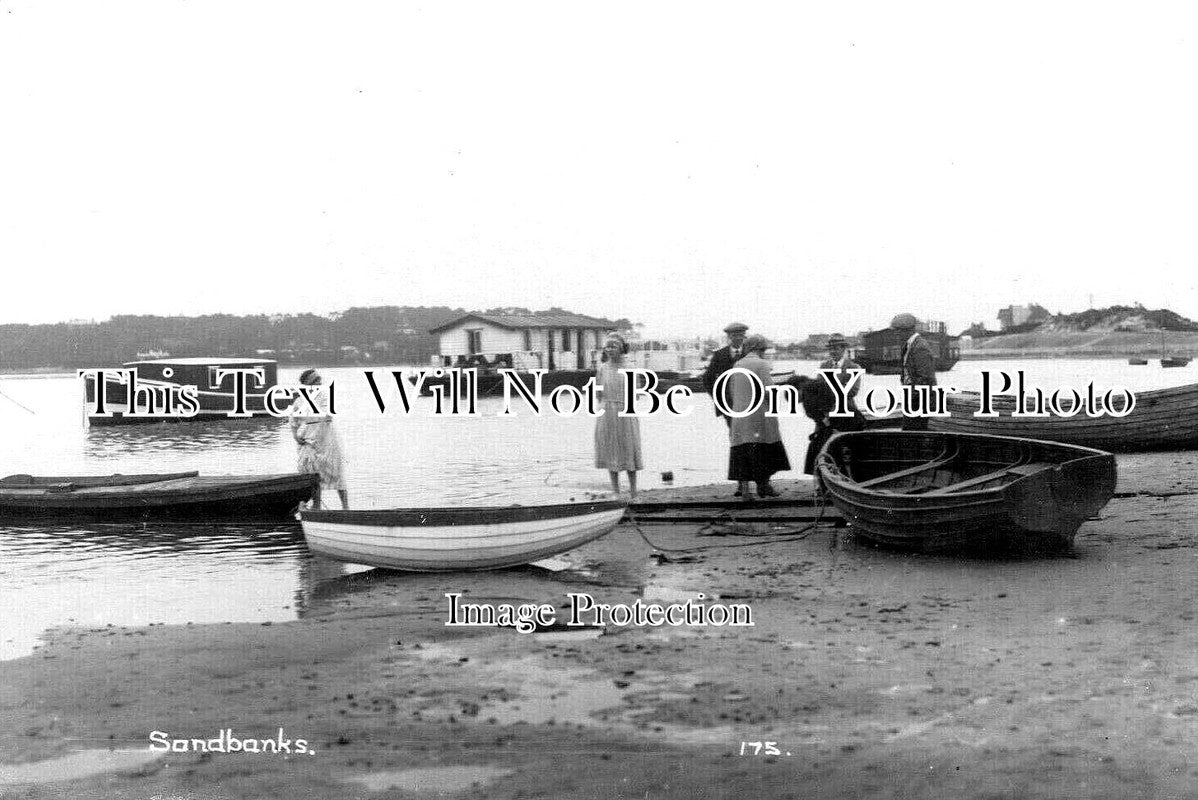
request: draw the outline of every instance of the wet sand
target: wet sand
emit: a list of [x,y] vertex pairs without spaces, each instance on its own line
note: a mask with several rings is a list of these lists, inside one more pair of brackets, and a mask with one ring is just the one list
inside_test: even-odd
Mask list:
[[[714,547],[662,560],[630,525],[565,556],[563,571],[530,567],[493,573],[416,575],[371,570],[322,583],[299,622],[59,630],[32,656],[0,664],[0,797],[256,798],[395,797],[583,798],[756,797],[1182,798],[1198,794],[1198,632],[1193,588],[1198,580],[1198,453],[1120,456],[1119,495],[1079,533],[1072,554],[993,560],[900,554],[856,543],[847,528],[825,525],[795,535],[804,522],[644,525],[644,533],[664,548]],[[651,627],[527,635],[497,628],[446,629],[448,591],[477,603],[566,603],[567,592],[582,592],[608,603],[684,599],[698,594],[751,606],[754,627]],[[65,782],[22,783],[54,769],[31,763],[93,749],[146,749],[152,730],[177,738],[213,739],[228,728],[238,740],[277,738],[305,739],[314,754],[173,753]]]

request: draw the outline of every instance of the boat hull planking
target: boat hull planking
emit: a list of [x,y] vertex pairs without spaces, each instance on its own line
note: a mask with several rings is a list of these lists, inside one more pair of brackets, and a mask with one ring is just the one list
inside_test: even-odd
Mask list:
[[862,539],[889,546],[925,551],[952,550],[1050,550],[1070,547],[1078,527],[1101,509],[1114,493],[1116,477],[1115,457],[1101,451],[1046,442],[1002,437],[895,431],[866,431],[839,434],[828,441],[817,462],[817,478],[832,502]]
[[619,501],[542,506],[465,509],[440,508],[367,511],[304,511],[300,517],[309,548],[315,553],[343,561],[401,570],[426,572],[464,570],[489,570],[521,565],[565,552],[607,534],[621,519],[627,506]]
[[0,516],[8,521],[83,519],[96,521],[207,520],[286,518],[292,516],[300,503],[312,497],[319,482],[317,475],[293,474],[257,476],[204,476],[191,472],[160,475],[114,476],[36,477],[25,475],[10,476],[0,480]]
[[1198,447],[1198,384],[1137,393],[1135,408],[1125,417],[1087,417],[1084,411],[1073,417],[1013,417],[1014,401],[1012,397],[998,397],[994,407],[1000,416],[983,418],[973,416],[980,406],[980,394],[961,393],[947,396],[947,409],[952,416],[930,419],[929,426],[932,431],[1010,436],[1051,441],[1119,452],[1192,449]]

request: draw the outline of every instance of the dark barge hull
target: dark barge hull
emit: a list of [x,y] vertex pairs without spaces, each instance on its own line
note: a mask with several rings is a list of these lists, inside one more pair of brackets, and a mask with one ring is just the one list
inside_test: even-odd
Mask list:
[[272,416],[263,409],[251,412],[251,417],[237,416],[230,416],[227,411],[201,411],[192,416],[186,417],[174,415],[155,415],[140,413],[130,417],[120,411],[114,411],[111,416],[88,415],[88,425],[97,427],[164,424],[208,424],[216,422],[267,423],[285,418]]
[[163,474],[55,477],[15,475],[0,479],[0,517],[7,522],[38,520],[83,519],[95,521],[212,520],[290,518],[300,503],[312,497],[318,484],[318,476],[297,473],[259,476],[202,476],[195,472]]
[[1084,411],[1073,417],[1052,416],[1036,418],[1010,416],[1015,409],[1015,399],[1005,396],[996,398],[994,407],[1000,416],[987,418],[973,416],[980,406],[981,398],[977,393],[963,393],[947,396],[947,408],[952,417],[930,418],[929,427],[936,431],[1011,436],[1046,440],[1117,452],[1198,449],[1198,383],[1179,387],[1136,393],[1135,408],[1125,417],[1087,417]]
[[[126,363],[119,370],[136,370],[139,390],[138,414],[128,415],[129,395],[127,386],[116,380],[117,369],[105,370],[105,416],[94,413],[97,407],[96,380],[90,375],[85,378],[85,396],[88,423],[99,426],[172,422],[212,422],[216,421],[273,418],[266,409],[265,400],[268,390],[277,385],[278,363],[271,359],[231,358],[191,358],[146,360]],[[215,371],[223,368],[260,369],[262,381],[247,377],[243,411],[249,415],[229,416],[237,410],[233,376],[227,375],[218,379]],[[193,387],[198,410],[193,416],[184,416],[178,406],[173,413],[162,413],[173,395],[177,396],[184,387]],[[153,409],[143,406],[147,399],[152,399]]]

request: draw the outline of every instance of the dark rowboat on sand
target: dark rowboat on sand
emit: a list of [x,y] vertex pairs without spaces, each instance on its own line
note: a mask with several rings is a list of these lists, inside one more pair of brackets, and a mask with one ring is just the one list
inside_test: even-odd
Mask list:
[[609,533],[624,515],[627,503],[616,501],[530,506],[303,511],[300,518],[309,549],[318,554],[344,561],[399,570],[424,571],[487,570],[521,565],[566,552]]
[[[994,409],[999,417],[974,417],[980,407],[981,397],[977,393],[965,392],[947,395],[947,409],[952,417],[930,418],[929,427],[935,431],[999,435],[1046,440],[1118,452],[1191,449],[1198,446],[1198,384],[1135,393],[1135,407],[1124,417],[1102,416],[1091,418],[1083,410],[1074,416],[1012,417],[1016,401],[1010,396],[995,397]],[[1116,409],[1122,411],[1122,400],[1115,399]]]
[[98,521],[144,521],[166,519],[197,519],[286,518],[293,514],[299,504],[313,496],[319,476],[306,474],[201,476],[197,471],[160,474],[42,477],[27,475],[11,475],[0,480],[0,516],[10,521],[69,518],[85,518]]
[[903,431],[862,431],[839,434],[830,439],[819,455],[816,468],[817,480],[860,538],[886,545],[927,551],[949,549],[975,550],[998,549],[1052,550],[1070,547],[1078,527],[1106,504],[1116,488],[1115,456],[1098,450],[1041,441],[1003,437]]

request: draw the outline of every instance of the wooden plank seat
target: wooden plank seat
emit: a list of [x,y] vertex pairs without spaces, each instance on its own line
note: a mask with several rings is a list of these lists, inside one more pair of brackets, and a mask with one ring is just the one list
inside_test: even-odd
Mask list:
[[1047,469],[1054,468],[1053,464],[1039,462],[1021,463],[1017,462],[995,471],[953,484],[949,486],[927,492],[928,495],[941,495],[953,493],[989,483],[1009,475],[1013,475],[1017,477],[1025,477]]
[[868,480],[858,482],[857,487],[862,488],[878,487],[890,482],[940,468],[948,464],[957,454],[955,450],[950,454],[946,449],[930,461],[899,471],[885,474]]

